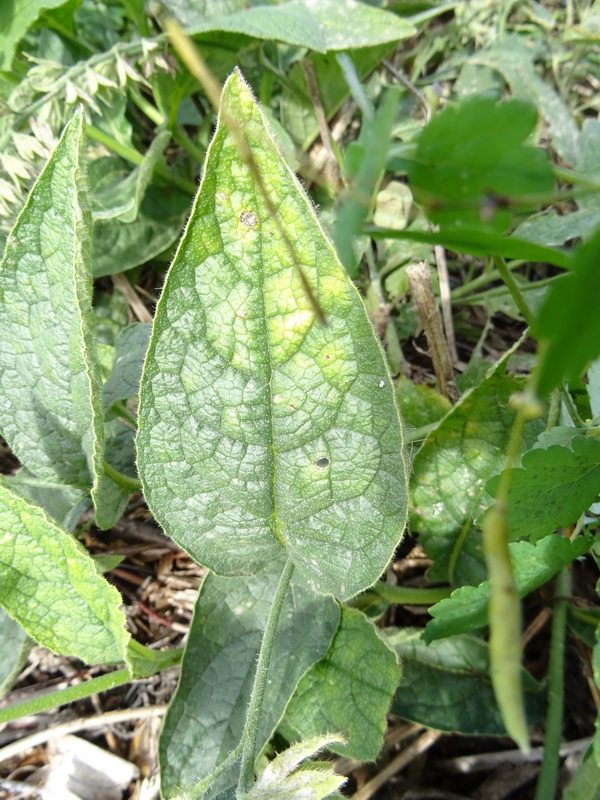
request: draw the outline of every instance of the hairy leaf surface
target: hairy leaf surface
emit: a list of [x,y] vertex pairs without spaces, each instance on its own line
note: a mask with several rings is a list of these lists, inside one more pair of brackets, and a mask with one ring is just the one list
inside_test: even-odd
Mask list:
[[395,655],[377,632],[373,624],[360,612],[354,609],[343,608],[338,631],[326,656],[314,665],[301,680],[286,710],[285,722],[294,729],[300,738],[307,738],[333,730],[340,731],[347,742],[331,746],[334,751],[361,761],[374,761],[381,748],[387,724],[386,716],[401,673]]
[[121,596],[99,573],[92,560],[72,537],[54,524],[40,508],[30,505],[0,482],[0,603],[38,643],[58,653],[76,657],[90,664],[124,661],[128,637],[124,615],[120,608]]
[[90,250],[91,222],[86,186],[84,156],[83,115],[80,111],[67,126],[52,156],[35,184],[7,242],[6,252],[0,268],[0,379],[4,401],[0,405],[0,430],[23,465],[37,476],[48,481],[86,489],[92,487],[98,525],[104,525],[103,505],[98,495],[105,480],[103,473],[103,430],[99,367],[96,359],[91,294]]
[[277,223],[268,211],[259,188],[221,117],[207,157],[202,186],[159,302],[142,380],[138,446],[138,468],[150,507],[168,534],[202,564],[222,575],[258,572],[286,552],[314,589],[347,599],[377,580],[401,538],[406,512],[406,476],[401,425],[384,356],[361,301],[319,225],[309,201],[280,156],[264,118],[239,73],[233,73],[223,91],[228,121],[240,127],[280,216],[298,261],[327,319],[327,327],[319,324]]
[[3,656],[0,660],[0,701],[11,688],[23,666],[33,643],[24,629],[0,607],[0,652]]
[[[169,798],[176,788],[188,789],[211,772],[238,744],[244,723],[263,631],[279,578],[277,571],[242,579],[206,576],[197,603],[183,660],[180,682],[166,716],[160,742],[160,755],[163,795]],[[281,618],[271,663],[259,738],[261,748],[273,732],[298,681],[306,670],[326,652],[339,622],[339,608],[332,599],[313,594],[303,587],[293,584],[289,587]],[[218,785],[222,789],[236,780],[236,771],[229,771]]]

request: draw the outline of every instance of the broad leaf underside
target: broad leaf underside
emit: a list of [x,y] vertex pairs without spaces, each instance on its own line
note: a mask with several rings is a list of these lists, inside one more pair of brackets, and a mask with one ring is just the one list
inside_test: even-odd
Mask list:
[[389,372],[362,303],[316,219],[310,202],[281,158],[260,111],[238,72],[225,85],[222,102],[228,106],[228,120],[240,126],[295,250],[297,258],[328,320],[325,328],[317,322],[285,242],[221,117],[208,154],[202,186],[159,303],[142,383],[138,448],[139,470],[150,507],[169,535],[201,563],[224,575],[256,572],[281,554],[282,545],[315,589],[347,598],[376,581],[403,533],[406,510],[406,468],[402,452],[402,433]]

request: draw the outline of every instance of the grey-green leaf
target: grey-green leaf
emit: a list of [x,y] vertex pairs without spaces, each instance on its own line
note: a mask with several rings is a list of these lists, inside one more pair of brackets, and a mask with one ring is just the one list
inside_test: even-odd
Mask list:
[[221,115],[205,166],[203,183],[158,305],[140,391],[138,466],[148,504],[167,533],[195,559],[221,575],[258,572],[286,552],[314,589],[346,599],[375,582],[387,564],[402,534],[406,513],[407,493],[402,431],[391,378],[380,346],[360,300],[317,221],[312,206],[278,152],[263,115],[239,73],[231,75],[222,93],[229,124],[236,124],[248,144],[306,278],[327,319],[327,326],[320,325],[280,230]]
[[[437,730],[474,735],[504,735],[505,731],[495,699],[489,675],[489,649],[487,643],[471,635],[461,635],[427,644],[421,639],[421,629],[386,629],[390,644],[402,660],[403,675],[391,711],[400,717]],[[531,722],[539,720],[543,713],[543,697],[540,685],[523,669],[527,711]]]
[[125,625],[125,617],[120,608],[121,596],[99,573],[92,560],[72,537],[53,523],[41,509],[31,505],[10,490],[4,482],[0,482],[0,604],[40,644],[58,653],[79,658],[87,663],[124,662],[128,637]]
[[133,323],[124,329],[119,335],[115,343],[115,358],[111,372],[104,386],[104,405],[107,410],[115,402],[137,396],[143,364],[151,331],[151,325],[147,323]]
[[3,656],[0,660],[0,701],[11,688],[23,666],[31,649],[32,641],[23,628],[0,607],[0,652]]
[[[180,681],[166,716],[160,741],[160,756],[163,796],[168,799],[177,788],[187,790],[210,773],[238,744],[244,723],[263,631],[279,578],[279,572],[271,572],[238,579],[207,575],[197,601],[183,662]],[[298,681],[306,670],[326,652],[339,622],[339,608],[332,599],[317,595],[293,583],[288,590],[279,625],[271,663],[259,734],[259,749],[267,742],[279,720]],[[229,771],[213,789],[218,792],[235,782],[236,772]]]
[[[85,176],[83,114],[80,110],[66,127],[55,150],[36,183],[8,239],[5,255],[0,268],[0,378],[3,400],[0,404],[0,430],[23,465],[39,478],[92,491],[94,500],[103,480],[103,432],[99,366],[96,359],[91,294],[92,290],[90,264],[91,222]],[[102,526],[102,506],[96,507],[98,523]]]
[[286,710],[285,723],[295,730],[299,737],[304,739],[331,731],[340,731],[347,743],[333,745],[330,749],[360,761],[374,761],[380,751],[387,725],[386,716],[401,674],[395,654],[380,636],[371,621],[356,609],[342,608],[340,626],[325,657],[314,665],[301,680]]

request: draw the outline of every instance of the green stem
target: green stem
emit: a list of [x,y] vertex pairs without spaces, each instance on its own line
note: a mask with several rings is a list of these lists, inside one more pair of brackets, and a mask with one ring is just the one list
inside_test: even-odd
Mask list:
[[500,275],[527,324],[531,326],[533,316],[524,296],[509,269],[508,268],[504,259],[498,256],[494,256],[493,260]]
[[[481,274],[453,290],[451,294],[453,300],[467,295],[472,291],[488,284],[501,278],[500,272],[494,268]],[[512,261],[506,265],[508,270],[512,271],[524,263],[521,259],[517,261]]]
[[103,464],[105,475],[111,479],[125,490],[131,492],[136,492],[140,491],[142,487],[140,481],[125,475],[111,466],[108,462],[104,461]]
[[133,427],[137,429],[137,420],[135,416],[126,408],[125,403],[120,401],[116,401],[112,404],[112,408],[117,411],[118,415],[130,423]]
[[[102,144],[112,151],[126,160],[138,166],[143,162],[144,156],[136,150],[121,143],[109,135],[92,125],[87,125],[86,129],[89,136]],[[154,166],[153,171],[166,182],[183,192],[187,194],[195,195],[197,187],[194,183],[171,173],[163,164],[159,163]]]
[[405,430],[405,443],[411,443],[423,440],[427,435],[438,427],[439,421],[418,428]]
[[256,756],[259,725],[261,718],[271,656],[276,636],[278,624],[283,606],[285,597],[294,568],[293,563],[288,559],[283,570],[269,614],[263,636],[251,696],[241,740],[242,744],[242,757],[237,795],[240,797],[249,792],[254,782],[254,768]]
[[[453,302],[455,299],[457,303],[470,304],[470,305],[483,304],[489,299],[496,297],[502,296],[506,290],[504,286],[499,286],[463,299],[462,297],[458,298],[453,294]],[[519,288],[522,294],[550,285],[563,278],[563,274],[560,274],[525,285]]]
[[452,589],[448,587],[422,588],[395,586],[383,582],[379,582],[373,587],[372,591],[389,602],[401,605],[429,605],[434,604],[450,596]]
[[195,800],[203,795],[218,779],[222,775],[231,767],[240,756],[242,752],[242,742],[240,742],[234,750],[230,752],[226,759],[219,764],[213,771],[194,786],[189,791],[186,796],[186,800]]
[[561,741],[564,700],[564,653],[567,619],[568,598],[571,591],[571,581],[568,567],[564,567],[557,577],[555,587],[555,601],[553,615],[547,683],[548,687],[548,705],[546,717],[543,758],[534,800],[544,800],[555,797],[560,758],[559,753]]
[[554,166],[552,169],[554,176],[558,179],[571,184],[587,188],[595,192],[600,191],[600,183],[585,176],[567,169]]
[[55,707],[76,701],[92,695],[98,692],[109,690],[132,680],[132,676],[129,668],[125,668],[85,681],[79,684],[51,692],[27,701],[14,704],[0,710],[0,725],[5,723],[26,716],[55,708]]
[[587,427],[581,418],[571,395],[567,387],[561,383],[560,390],[564,404],[575,426],[581,428],[585,428]]

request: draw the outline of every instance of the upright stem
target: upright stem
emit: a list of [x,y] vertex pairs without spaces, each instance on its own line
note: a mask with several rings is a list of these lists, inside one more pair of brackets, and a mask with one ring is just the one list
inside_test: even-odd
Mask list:
[[525,321],[529,325],[531,325],[532,319],[532,314],[530,309],[521,290],[507,266],[503,258],[499,257],[494,257],[494,263],[502,279],[509,290],[510,293]]
[[242,737],[242,757],[237,796],[241,797],[251,790],[254,780],[254,766],[256,755],[258,734],[271,657],[284,600],[290,582],[294,567],[292,561],[288,560],[283,570],[266,624],[261,645],[254,682]]
[[548,703],[542,765],[536,789],[535,800],[544,800],[555,796],[559,764],[559,753],[561,741],[564,698],[564,651],[567,617],[567,603],[571,588],[570,570],[566,566],[557,576],[555,588],[555,601],[553,613],[549,663],[547,680],[548,686]]

